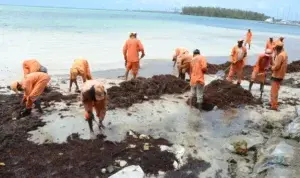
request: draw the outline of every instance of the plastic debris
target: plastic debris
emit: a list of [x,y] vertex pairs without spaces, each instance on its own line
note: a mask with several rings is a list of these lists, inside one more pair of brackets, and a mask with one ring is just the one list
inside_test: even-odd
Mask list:
[[124,168],[113,175],[108,178],[144,178],[145,175],[143,171],[140,166],[131,165],[133,166],[129,166]]
[[139,139],[150,139],[150,137],[146,135],[142,134],[139,136]]
[[5,166],[5,163],[4,162],[0,162],[0,166]]
[[242,155],[246,155],[248,151],[248,144],[245,140],[241,140],[243,141],[240,141],[232,143],[233,146],[236,153]]
[[143,147],[144,150],[147,151],[151,148],[150,147],[149,143],[145,143]]

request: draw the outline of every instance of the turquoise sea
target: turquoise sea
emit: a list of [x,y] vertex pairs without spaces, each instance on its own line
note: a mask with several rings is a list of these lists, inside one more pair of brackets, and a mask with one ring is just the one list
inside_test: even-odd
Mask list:
[[121,51],[124,42],[128,37],[129,32],[136,31],[138,35],[145,47],[146,55],[144,62],[148,63],[156,60],[169,62],[175,48],[178,47],[185,47],[192,51],[194,48],[199,48],[203,55],[207,56],[211,63],[219,63],[226,62],[231,49],[236,43],[237,39],[244,38],[248,28],[252,29],[254,35],[252,48],[249,52],[249,64],[253,64],[258,53],[262,53],[267,39],[271,36],[275,38],[282,36],[286,37],[285,48],[289,52],[290,60],[294,60],[299,58],[300,35],[300,27],[283,25],[269,24],[263,22],[220,18],[188,16],[178,14],[124,11],[119,11],[84,9],[58,8],[11,6],[0,5],[0,46],[3,64],[0,68],[0,78],[2,79],[8,76],[18,76],[21,72],[21,64],[24,59],[32,58],[36,58],[54,74],[67,74],[73,60],[77,57],[83,57],[87,58],[92,66],[92,71],[99,71],[123,68],[124,63]]

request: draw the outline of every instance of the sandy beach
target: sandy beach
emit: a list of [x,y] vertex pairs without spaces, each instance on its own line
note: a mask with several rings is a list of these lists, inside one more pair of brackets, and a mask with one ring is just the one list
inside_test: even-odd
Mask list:
[[[0,10],[5,11],[3,18],[5,22],[0,24],[0,45],[2,57],[0,68],[0,105],[1,110],[0,131],[0,177],[102,177],[107,178],[126,177],[139,178],[146,177],[173,178],[180,177],[205,178],[209,177],[224,178],[254,177],[263,178],[284,177],[295,178],[299,177],[300,133],[300,70],[289,71],[279,92],[279,112],[267,109],[270,97],[270,86],[266,84],[262,99],[258,101],[260,94],[258,83],[253,86],[252,94],[248,92],[249,81],[243,79],[239,92],[248,96],[250,101],[241,104],[235,100],[228,107],[220,108],[216,105],[212,111],[200,111],[187,105],[187,101],[190,95],[187,82],[175,78],[176,71],[171,60],[175,47],[186,47],[191,51],[198,47],[210,64],[222,64],[228,61],[230,52],[237,39],[243,38],[248,27],[238,28],[240,21],[223,21],[232,24],[235,28],[228,28],[229,24],[223,25],[219,23],[219,19],[193,19],[186,17],[154,15],[116,12],[90,11],[70,9],[66,10],[17,7],[6,9],[0,6]],[[101,82],[110,93],[116,95],[112,98],[104,121],[105,129],[101,130],[94,124],[96,138],[91,135],[87,123],[84,119],[84,110],[78,93],[68,91],[69,71],[74,59],[81,56],[87,58],[91,67],[93,78]],[[43,94],[42,105],[46,113],[42,115],[34,111],[32,115],[18,120],[15,116],[21,108],[20,103],[21,95],[16,95],[6,87],[14,80],[22,78],[22,61],[29,58],[36,58],[47,68],[51,77],[50,87],[51,91]],[[247,65],[253,65],[258,55],[263,52],[266,41],[270,36],[274,37],[285,36],[285,49],[288,53],[290,62],[299,60],[300,37],[289,28],[279,33],[285,27],[271,26],[249,21],[242,21],[255,29],[252,48],[248,52]],[[142,61],[139,76],[149,78],[124,82],[123,76],[125,72],[122,47],[130,31],[137,31],[146,49],[146,56]],[[205,76],[206,86],[221,78],[209,72]],[[242,142],[247,144],[242,149],[246,154],[240,152],[241,147],[235,147]],[[205,24],[207,20],[215,21],[216,25],[212,26]],[[245,79],[249,78],[251,66],[247,66],[248,70]],[[36,17],[45,11],[45,19]],[[134,95],[132,91],[145,92],[141,95]],[[264,30],[270,27],[270,33]],[[124,92],[116,96],[117,91]],[[216,92],[220,96],[224,93]],[[83,81],[79,80],[80,87]]]

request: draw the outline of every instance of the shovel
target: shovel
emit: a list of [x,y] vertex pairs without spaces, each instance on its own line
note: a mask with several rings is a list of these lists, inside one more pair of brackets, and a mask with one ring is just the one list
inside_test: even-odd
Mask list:
[[217,77],[220,78],[224,78],[226,74],[225,75],[226,71],[228,71],[231,66],[230,66],[224,70],[219,70],[216,74]]

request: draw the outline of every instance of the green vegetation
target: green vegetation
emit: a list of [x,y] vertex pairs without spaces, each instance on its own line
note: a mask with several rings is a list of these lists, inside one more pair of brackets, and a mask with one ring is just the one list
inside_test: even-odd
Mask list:
[[257,20],[261,21],[265,20],[269,17],[264,14],[250,11],[246,11],[235,9],[230,9],[214,7],[204,7],[198,6],[200,7],[183,7],[182,10],[182,14],[187,15],[205,16],[212,17],[234,18],[237,19]]

